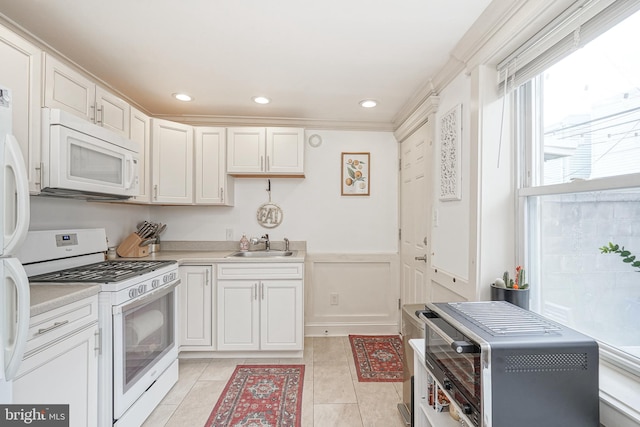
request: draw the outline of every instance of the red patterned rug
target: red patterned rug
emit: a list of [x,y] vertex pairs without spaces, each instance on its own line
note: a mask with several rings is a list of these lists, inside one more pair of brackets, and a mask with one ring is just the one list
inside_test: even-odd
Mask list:
[[273,427],[301,427],[301,413],[304,373],[305,365],[238,365],[224,389],[204,427],[250,426]]
[[359,381],[362,382],[399,382],[403,381],[403,348],[402,341],[399,336],[395,335],[375,336],[349,335],[352,350]]

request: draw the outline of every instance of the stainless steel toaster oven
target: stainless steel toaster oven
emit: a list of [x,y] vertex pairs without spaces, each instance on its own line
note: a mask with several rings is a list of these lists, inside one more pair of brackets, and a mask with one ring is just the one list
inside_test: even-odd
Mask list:
[[471,422],[478,427],[569,427],[599,427],[598,345],[593,339],[532,312],[503,301],[484,301],[486,302],[428,303],[420,317],[425,323],[425,362],[429,370]]

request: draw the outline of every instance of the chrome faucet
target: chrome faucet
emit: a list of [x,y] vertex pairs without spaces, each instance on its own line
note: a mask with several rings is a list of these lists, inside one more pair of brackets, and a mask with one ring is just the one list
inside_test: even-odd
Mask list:
[[285,251],[289,251],[289,243],[290,243],[288,238],[285,237],[283,240],[284,240],[285,246]]
[[270,235],[266,234],[259,238],[254,238],[256,237],[251,238],[250,243],[253,244],[265,243],[265,250],[269,251],[270,249],[270,243],[269,236]]

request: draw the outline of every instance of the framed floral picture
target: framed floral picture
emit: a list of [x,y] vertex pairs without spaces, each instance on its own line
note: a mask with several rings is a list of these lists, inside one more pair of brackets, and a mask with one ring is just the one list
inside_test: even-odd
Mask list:
[[370,196],[370,153],[366,152],[353,153],[343,152],[341,155],[341,196]]

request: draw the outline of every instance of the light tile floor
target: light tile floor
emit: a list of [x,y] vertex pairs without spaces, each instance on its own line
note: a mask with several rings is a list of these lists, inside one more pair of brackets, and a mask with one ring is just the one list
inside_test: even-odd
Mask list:
[[181,359],[178,382],[146,421],[142,427],[200,427],[204,425],[237,364],[305,364],[302,411],[302,427],[405,427],[396,406],[401,400],[402,382],[358,382],[355,366],[348,337],[305,338],[304,358],[298,359]]

